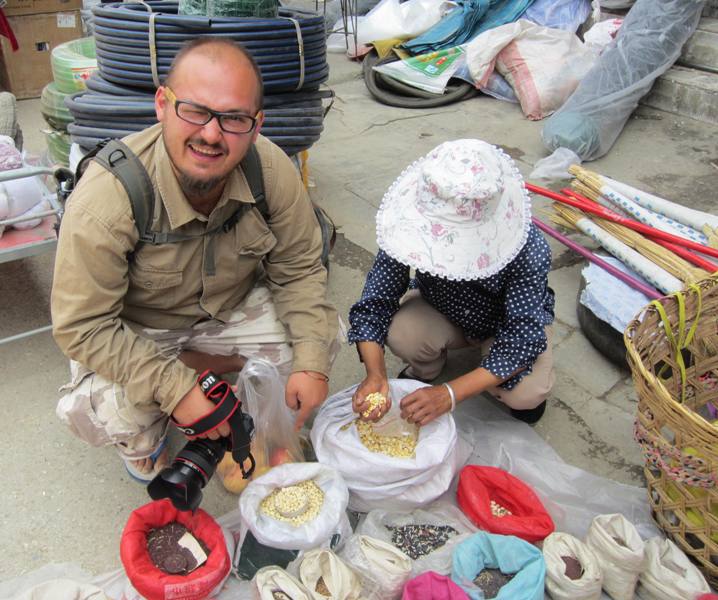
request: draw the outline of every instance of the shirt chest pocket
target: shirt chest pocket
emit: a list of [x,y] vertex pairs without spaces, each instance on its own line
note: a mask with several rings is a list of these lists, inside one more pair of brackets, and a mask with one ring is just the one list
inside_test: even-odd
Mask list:
[[251,275],[259,264],[271,251],[277,244],[276,238],[264,220],[259,215],[256,210],[249,210],[241,219],[235,228],[231,243],[233,249],[221,258],[223,269],[227,269],[240,279]]
[[173,306],[176,301],[178,292],[182,286],[183,274],[182,270],[167,268],[161,268],[133,261],[129,268],[129,287],[126,300],[131,304],[138,304],[154,308],[168,308]]

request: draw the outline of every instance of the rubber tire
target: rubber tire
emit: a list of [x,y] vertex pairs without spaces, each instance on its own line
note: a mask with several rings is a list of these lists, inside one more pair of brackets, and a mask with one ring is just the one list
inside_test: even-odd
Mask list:
[[608,323],[598,317],[588,308],[580,302],[581,295],[586,286],[586,281],[582,274],[577,297],[577,316],[581,330],[596,350],[616,366],[625,370],[630,370],[627,362],[625,345],[622,335]]
[[[448,92],[441,95],[433,94],[406,85],[396,81],[392,81],[390,90],[388,84],[384,83],[385,78],[380,78],[373,67],[378,64],[382,64],[393,61],[386,59],[379,60],[377,52],[373,51],[364,57],[362,66],[364,81],[371,95],[379,101],[387,105],[405,108],[430,108],[442,106],[474,96],[478,93],[475,87],[466,82],[448,88]],[[411,87],[405,90],[408,94],[398,94],[397,90]]]

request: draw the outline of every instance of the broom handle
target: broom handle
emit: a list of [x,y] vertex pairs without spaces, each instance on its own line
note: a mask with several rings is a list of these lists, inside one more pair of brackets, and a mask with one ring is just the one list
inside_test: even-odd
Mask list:
[[660,239],[718,258],[718,249],[703,245],[686,239],[620,216],[613,212],[608,210],[601,206],[592,206],[561,194],[526,182],[526,188],[531,192],[536,193],[551,199],[620,224],[655,239]]
[[544,223],[536,217],[532,217],[533,223],[540,229],[556,239],[570,249],[578,253],[588,260],[596,264],[615,277],[651,299],[659,299],[664,296],[655,289],[643,283],[597,256],[589,250],[565,236],[553,228]]
[[[694,253],[689,250],[671,242],[655,238],[652,236],[647,236],[653,241],[700,268],[712,274],[718,272],[718,265]],[[565,188],[560,191],[570,197],[589,206],[601,207],[602,206],[590,199],[569,188]],[[624,218],[609,209],[604,209],[619,217]],[[586,209],[585,205],[582,210]],[[634,223],[638,222],[630,220]]]

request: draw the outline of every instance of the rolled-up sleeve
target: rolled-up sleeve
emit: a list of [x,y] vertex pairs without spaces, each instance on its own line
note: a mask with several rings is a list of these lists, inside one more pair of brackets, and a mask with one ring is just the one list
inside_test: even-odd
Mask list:
[[136,247],[137,235],[127,196],[117,182],[106,176],[103,194],[115,194],[126,200],[126,208],[118,211],[115,217],[100,216],[91,209],[99,186],[90,184],[91,175],[87,173],[88,185],[79,188],[68,202],[59,237],[55,265],[51,304],[54,337],[59,347],[66,355],[111,381],[125,386],[128,400],[134,404],[157,402],[165,413],[171,414],[176,405],[195,383],[195,373],[178,360],[162,353],[155,343],[134,333],[120,317],[128,287],[128,253]]
[[410,268],[387,255],[384,251],[380,250],[371,269],[368,273],[360,300],[354,304],[350,310],[349,319],[351,327],[348,336],[350,344],[362,341],[372,341],[384,346],[389,326],[395,314],[399,310],[400,300],[407,290],[409,285]]
[[337,334],[338,318],[336,311],[326,297],[327,272],[321,262],[322,242],[321,231],[308,196],[293,164],[278,148],[271,146],[271,152],[262,156],[270,212],[269,225],[278,242],[269,254],[265,264],[267,282],[272,294],[278,318],[286,326],[293,349],[293,371],[312,370],[328,375],[330,367],[329,349]]
[[[547,347],[545,328],[547,321],[545,303],[548,285],[547,275],[550,267],[550,250],[541,236],[533,236],[510,267],[510,274],[504,289],[504,313],[488,355],[482,361],[481,365],[496,376],[507,380],[500,386],[510,390],[530,373],[537,358]],[[512,377],[509,377],[519,369],[523,369]]]

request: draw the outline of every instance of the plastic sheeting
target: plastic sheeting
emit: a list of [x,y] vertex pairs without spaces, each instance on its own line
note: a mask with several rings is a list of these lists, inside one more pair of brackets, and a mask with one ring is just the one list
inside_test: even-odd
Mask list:
[[552,151],[562,147],[572,150],[583,160],[594,160],[606,154],[613,145],[639,101],[650,89],[654,81],[676,61],[685,42],[695,31],[705,0],[637,0],[625,19],[614,44],[608,47],[565,104],[546,122],[542,134],[544,144]]
[[535,0],[521,17],[542,26],[574,32],[586,21],[591,13],[591,0]]
[[473,39],[484,31],[515,21],[531,6],[534,0],[457,0],[458,7],[445,16],[442,20],[423,34],[405,43],[402,47],[414,55],[418,55],[459,45]]

